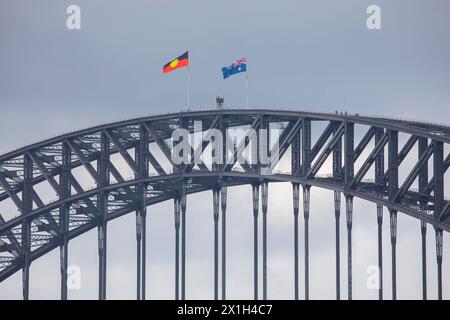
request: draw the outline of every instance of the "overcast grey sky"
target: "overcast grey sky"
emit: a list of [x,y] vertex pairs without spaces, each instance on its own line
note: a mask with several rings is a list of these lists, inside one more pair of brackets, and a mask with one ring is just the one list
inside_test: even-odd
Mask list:
[[[39,1],[3,0],[0,4],[0,139],[0,153],[61,133],[100,123],[152,113],[175,111],[186,107],[186,79],[184,69],[163,76],[162,65],[187,50],[190,54],[191,100],[192,107],[213,107],[215,95],[224,94],[226,107],[245,105],[244,78],[241,74],[222,81],[220,69],[241,57],[247,57],[251,107],[280,107],[328,111],[336,110],[449,123],[450,109],[450,2],[446,0],[401,0],[393,1],[359,0],[203,1],[141,0],[130,1],[104,0]],[[292,218],[290,185],[270,187],[269,268],[269,298],[288,298],[292,296]],[[209,299],[212,295],[212,198],[210,192],[189,197],[188,297]],[[231,298],[252,298],[250,186],[230,189],[230,230],[235,228],[229,238],[229,290]],[[333,202],[331,193],[313,189],[311,227],[311,298],[334,298]],[[173,294],[173,217],[171,201],[149,209],[148,294],[150,298],[171,298]],[[134,216],[130,215],[110,223],[108,296],[112,298],[135,298]],[[355,200],[354,269],[355,298],[376,298],[378,293],[365,287],[367,265],[376,264],[376,222],[374,205]],[[417,221],[400,214],[399,221],[399,298],[420,298],[420,275],[419,226]],[[97,245],[95,231],[71,242],[70,263],[81,265],[83,273],[83,290],[69,292],[71,298],[95,298],[97,294]],[[59,298],[58,253],[54,252],[32,265],[31,298]],[[0,298],[19,298],[21,294],[19,273],[0,284]],[[429,275],[430,297],[436,296],[434,234],[429,230]],[[72,4],[81,6],[81,30],[70,31],[66,27],[66,7]],[[381,6],[382,30],[368,30],[366,9],[371,3]],[[385,285],[387,298],[390,291],[389,254],[385,256]],[[389,231],[386,214],[384,229],[385,251],[389,253]],[[445,297],[450,298],[450,276],[445,275]],[[450,252],[446,249],[444,270],[448,269]]]

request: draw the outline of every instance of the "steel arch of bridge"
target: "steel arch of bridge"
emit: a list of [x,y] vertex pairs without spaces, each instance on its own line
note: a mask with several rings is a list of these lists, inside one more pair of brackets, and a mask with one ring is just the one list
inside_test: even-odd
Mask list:
[[[450,154],[445,155],[444,147],[450,143],[450,127],[428,123],[353,115],[258,109],[250,110],[220,109],[222,110],[190,111],[145,117],[103,125],[60,136],[19,149],[0,156],[0,202],[9,199],[21,214],[6,221],[0,213],[0,282],[22,269],[23,299],[29,298],[29,270],[31,262],[56,248],[60,247],[61,281],[61,299],[67,299],[68,244],[70,240],[94,228],[98,228],[99,280],[99,299],[106,299],[107,223],[111,220],[131,212],[136,212],[137,266],[137,299],[145,299],[146,230],[146,207],[170,199],[174,200],[176,263],[175,299],[185,299],[185,227],[187,195],[207,190],[213,190],[214,252],[214,298],[226,299],[226,221],[227,187],[247,184],[252,185],[252,196],[254,223],[254,297],[267,299],[267,219],[268,183],[291,182],[293,191],[295,299],[299,299],[299,236],[300,186],[303,190],[305,265],[305,298],[309,297],[309,271],[308,228],[311,186],[335,191],[336,245],[336,298],[340,300],[340,235],[339,224],[342,193],[345,198],[347,230],[347,248],[348,298],[352,299],[352,232],[353,196],[376,203],[378,230],[378,260],[380,271],[379,299],[383,298],[382,230],[383,206],[389,209],[392,263],[392,296],[396,300],[396,259],[397,211],[420,220],[422,243],[422,267],[423,299],[427,298],[426,277],[426,232],[428,223],[435,228],[438,277],[438,298],[442,299],[442,265],[443,231],[450,232],[450,202],[444,198],[444,175],[450,164]],[[237,127],[257,130],[277,124],[282,130],[279,140],[280,159],[289,149],[291,153],[291,170],[270,175],[261,174],[261,165],[217,165],[212,167],[202,162],[195,165],[175,165],[171,159],[172,148],[169,142],[173,130],[181,127],[193,133],[195,121],[201,121],[204,128],[223,131]],[[262,291],[258,286],[259,273],[258,252],[258,222],[260,206],[263,220],[262,240]],[[408,175],[404,182],[399,181],[398,169],[412,150],[417,150],[417,162],[411,167],[407,167]],[[79,167],[83,168],[97,185],[93,189],[85,190],[72,172]],[[57,196],[52,202],[44,203],[37,190],[37,185],[46,182]],[[111,156],[119,156],[128,166],[135,176],[125,180]],[[332,173],[326,176],[317,174],[328,158],[332,158]],[[318,123],[326,123],[317,140],[313,144],[312,131]],[[355,125],[362,125],[367,129],[361,140],[356,144]],[[191,150],[191,155],[199,155],[207,151],[208,141]],[[235,144],[235,157],[246,148],[248,143],[245,139]],[[373,165],[376,179],[364,179]],[[400,148],[399,133],[407,135],[407,142]],[[219,286],[219,259],[222,265],[221,282]],[[219,223],[222,229],[222,240],[218,238]],[[410,188],[416,180],[418,189]],[[219,242],[221,242],[221,257],[219,257]],[[356,168],[356,161],[364,163]],[[152,151],[156,145],[160,152]]]

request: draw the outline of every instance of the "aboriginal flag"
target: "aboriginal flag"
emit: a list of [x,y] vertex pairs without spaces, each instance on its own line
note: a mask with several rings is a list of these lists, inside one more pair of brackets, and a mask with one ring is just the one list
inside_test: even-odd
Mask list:
[[183,67],[187,67],[189,65],[188,58],[188,51],[185,52],[185,53],[169,62],[170,63],[165,64],[163,68],[163,72],[164,74],[169,72]]

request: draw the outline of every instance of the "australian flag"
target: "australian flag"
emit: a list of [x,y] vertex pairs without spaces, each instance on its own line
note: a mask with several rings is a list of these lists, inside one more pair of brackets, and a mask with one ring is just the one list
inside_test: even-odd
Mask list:
[[221,70],[223,74],[223,79],[225,79],[231,76],[232,75],[243,72],[246,72],[246,64],[247,66],[246,58],[241,58],[231,65],[226,67],[223,67]]

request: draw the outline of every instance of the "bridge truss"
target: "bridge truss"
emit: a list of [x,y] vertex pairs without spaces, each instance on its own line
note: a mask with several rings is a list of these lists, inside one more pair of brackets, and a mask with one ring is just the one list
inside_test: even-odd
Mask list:
[[[376,203],[378,230],[378,260],[380,271],[379,299],[383,299],[383,257],[382,238],[383,206],[389,209],[392,263],[392,297],[396,300],[396,260],[397,212],[419,219],[421,225],[423,298],[427,299],[426,242],[427,225],[433,226],[435,232],[438,276],[438,297],[442,300],[442,267],[443,231],[450,232],[450,202],[444,198],[444,176],[450,165],[450,155],[445,152],[450,142],[450,127],[426,123],[352,115],[257,109],[253,110],[222,110],[191,111],[152,116],[103,125],[60,136],[22,148],[0,156],[0,203],[9,200],[20,214],[9,219],[0,214],[0,283],[21,269],[23,284],[23,299],[29,299],[29,271],[31,263],[56,248],[60,249],[61,299],[67,299],[67,278],[69,241],[94,228],[98,230],[99,279],[99,299],[106,299],[106,279],[107,229],[109,221],[132,212],[136,214],[137,286],[137,299],[146,299],[146,223],[147,207],[173,198],[174,206],[176,260],[175,265],[175,299],[185,299],[186,239],[185,235],[187,195],[207,190],[213,191],[214,251],[214,299],[226,299],[226,227],[227,187],[251,184],[254,222],[254,299],[267,298],[267,208],[269,183],[292,182],[293,199],[295,299],[299,299],[299,234],[300,190],[303,194],[304,243],[305,247],[305,298],[309,299],[309,239],[308,228],[311,186],[334,191],[336,234],[336,298],[340,300],[340,227],[341,195],[344,194],[347,229],[348,298],[352,299],[352,233],[353,197]],[[279,139],[279,159],[290,151],[291,163],[290,170],[267,175],[261,173],[261,165],[229,164],[211,166],[206,163],[176,165],[172,160],[171,133],[179,127],[193,133],[195,121],[201,121],[203,128],[224,131],[230,128],[261,129],[276,125],[282,130]],[[259,273],[258,246],[258,223],[260,206],[262,215],[262,290],[258,286]],[[96,183],[91,189],[84,188],[75,172],[81,169]],[[51,201],[44,201],[38,187],[47,183],[55,196]],[[118,157],[134,173],[131,178],[125,178],[116,165]],[[206,141],[191,150],[191,156],[197,157],[207,151],[210,142]],[[248,146],[248,140],[243,139],[234,145],[235,160]],[[319,174],[328,158],[332,159],[332,172],[327,175]],[[359,142],[355,137],[355,125],[364,128],[365,132]],[[417,153],[417,159],[412,165],[403,160],[412,152]],[[407,178],[399,182],[399,167],[408,170]],[[367,179],[368,171],[374,168],[374,179]],[[407,138],[402,147],[399,134]],[[315,131],[320,133],[316,141],[312,138]],[[222,229],[222,237],[219,241],[219,224]],[[219,276],[219,259],[223,267]],[[219,242],[222,249],[219,258]]]

